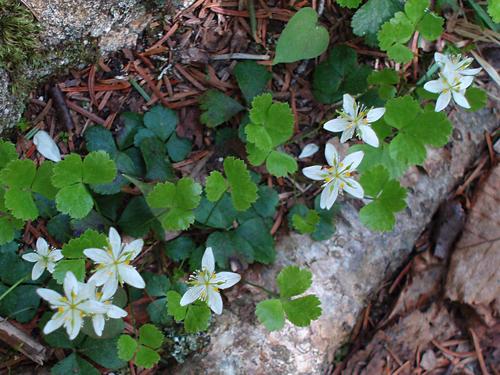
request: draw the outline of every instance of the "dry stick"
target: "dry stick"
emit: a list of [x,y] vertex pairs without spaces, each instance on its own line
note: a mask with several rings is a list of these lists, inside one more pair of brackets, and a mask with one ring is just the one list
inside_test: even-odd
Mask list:
[[74,123],[69,110],[68,105],[65,100],[64,95],[60,89],[59,86],[55,85],[50,89],[49,93],[51,96],[54,104],[54,108],[56,109],[59,120],[63,123],[68,131],[72,131],[74,128]]
[[473,342],[477,357],[480,367],[482,374],[483,375],[489,375],[489,373],[485,363],[481,348],[479,342],[478,338],[473,329],[469,327],[469,331],[472,337]]
[[49,359],[49,352],[47,348],[35,340],[23,331],[7,321],[4,317],[0,317],[0,340],[4,342],[13,348],[19,351],[34,362],[41,365]]

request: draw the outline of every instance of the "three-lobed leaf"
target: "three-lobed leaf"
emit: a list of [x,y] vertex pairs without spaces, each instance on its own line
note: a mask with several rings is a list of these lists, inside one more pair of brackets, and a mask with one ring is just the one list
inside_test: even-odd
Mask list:
[[284,327],[285,319],[285,315],[284,311],[283,306],[280,300],[276,299],[270,299],[259,302],[256,307],[256,315],[258,319],[269,331],[274,331],[279,330]]
[[301,269],[296,266],[289,266],[282,269],[278,275],[276,280],[279,288],[281,297],[289,298],[304,293],[312,284],[312,274],[309,270],[305,269]]

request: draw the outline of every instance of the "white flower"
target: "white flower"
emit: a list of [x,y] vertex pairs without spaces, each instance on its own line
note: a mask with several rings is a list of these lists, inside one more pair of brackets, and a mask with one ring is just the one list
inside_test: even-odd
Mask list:
[[380,119],[385,114],[385,108],[376,108],[368,109],[362,105],[358,104],[352,96],[348,94],[344,94],[343,99],[343,111],[339,112],[340,116],[325,123],[323,127],[327,130],[333,132],[342,132],[340,141],[343,143],[352,138],[355,134],[366,143],[374,147],[379,147],[379,141],[377,136],[371,126],[372,123]]
[[316,145],[316,144],[310,143],[312,144],[307,144],[303,149],[298,157],[298,159],[301,159],[309,157],[313,155],[319,150],[319,146]]
[[90,300],[89,288],[82,287],[83,284],[78,282],[72,272],[67,272],[65,276],[63,286],[64,296],[50,289],[42,288],[37,289],[37,293],[50,304],[52,309],[57,309],[57,311],[47,323],[42,331],[47,335],[62,326],[64,326],[71,340],[76,338],[83,324],[83,319],[86,315],[107,312],[102,303]]
[[43,155],[45,158],[55,162],[61,162],[61,155],[58,147],[54,141],[47,132],[41,130],[36,133],[33,139],[33,143],[34,143],[39,153]]
[[61,250],[57,249],[51,249],[47,243],[43,238],[38,238],[36,244],[36,248],[35,252],[25,254],[21,255],[24,260],[35,263],[32,270],[32,279],[37,280],[43,273],[46,268],[50,273],[53,273],[56,264],[59,260],[63,258]]
[[96,313],[90,314],[94,330],[97,335],[101,337],[105,325],[106,317],[114,319],[118,319],[127,316],[127,312],[119,307],[112,304],[111,299],[112,295],[105,294],[101,291],[98,291],[94,282],[90,282],[86,284],[81,284],[82,288],[88,288],[89,297],[91,301],[95,301],[102,304],[105,311],[101,313],[100,312]]
[[468,69],[473,61],[472,57],[461,60],[461,55],[449,55],[443,54],[436,52],[434,56],[436,62],[441,69],[444,69],[447,65],[451,71],[456,71],[459,75],[469,76],[473,76],[479,73],[483,69],[479,68]]
[[446,108],[450,102],[452,98],[456,104],[464,108],[471,108],[465,96],[466,89],[473,83],[474,76],[470,75],[460,75],[457,71],[452,69],[451,65],[445,65],[439,74],[439,78],[428,82],[424,85],[424,89],[432,93],[438,93],[439,95],[436,104],[435,111],[439,112]]
[[192,286],[186,292],[183,296],[180,302],[181,307],[192,303],[197,300],[206,301],[208,305],[215,314],[222,314],[223,303],[219,291],[221,289],[226,289],[231,287],[241,280],[241,275],[231,272],[225,272],[215,273],[215,262],[211,246],[205,250],[202,260],[202,269],[197,271],[190,277],[189,282]]
[[346,156],[343,161],[339,161],[339,156],[333,144],[327,143],[325,149],[325,157],[329,166],[312,166],[304,168],[302,172],[307,177],[314,180],[324,181],[323,190],[321,194],[320,205],[321,209],[330,209],[333,205],[339,193],[343,190],[355,197],[361,199],[364,195],[364,191],[361,185],[350,176],[359,165],[365,154],[361,151],[354,152]]
[[109,296],[113,296],[117,289],[119,284],[126,283],[137,288],[145,288],[145,282],[135,268],[129,264],[134,259],[138,256],[143,246],[143,239],[135,240],[128,244],[122,244],[121,239],[118,233],[114,228],[110,228],[109,233],[109,247],[106,249],[100,249],[92,248],[84,250],[84,254],[98,264],[96,271],[90,278],[88,282],[94,282],[98,286],[103,286],[103,293]]

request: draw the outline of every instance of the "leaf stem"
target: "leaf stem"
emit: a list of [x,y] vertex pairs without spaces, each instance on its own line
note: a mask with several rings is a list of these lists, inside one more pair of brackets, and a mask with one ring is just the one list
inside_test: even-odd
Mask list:
[[18,286],[26,280],[28,276],[25,276],[20,279],[8,289],[1,295],[0,296],[0,302],[4,298]]
[[244,279],[243,278],[242,282],[249,285],[257,288],[263,291],[272,297],[279,297],[279,294],[264,287],[260,285],[254,283]]

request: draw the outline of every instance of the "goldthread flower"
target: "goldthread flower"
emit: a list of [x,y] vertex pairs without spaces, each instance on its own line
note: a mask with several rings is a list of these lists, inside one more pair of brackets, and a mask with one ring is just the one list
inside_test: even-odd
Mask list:
[[223,305],[222,298],[218,290],[230,288],[241,280],[241,275],[231,272],[223,272],[215,273],[215,260],[211,247],[207,247],[205,251],[202,260],[202,269],[197,271],[190,277],[189,282],[192,285],[183,296],[180,302],[180,306],[185,306],[194,302],[197,300],[206,301],[213,312],[220,315],[222,313]]
[[52,274],[58,261],[62,259],[63,257],[61,250],[57,249],[50,248],[45,239],[41,238],[37,239],[36,245],[36,249],[34,252],[23,254],[22,257],[25,260],[29,262],[35,263],[32,270],[32,279],[37,280],[43,273],[46,268]]
[[100,249],[92,248],[84,250],[84,254],[98,265],[94,274],[90,277],[89,282],[95,282],[96,286],[103,286],[102,292],[108,296],[113,296],[117,289],[119,284],[122,285],[125,283],[137,288],[141,289],[145,287],[145,282],[137,270],[129,263],[138,256],[143,246],[143,240],[139,239],[127,244],[123,244],[118,233],[114,228],[110,228],[108,239],[108,248],[104,249]]
[[339,161],[339,156],[333,144],[327,143],[325,147],[325,156],[328,166],[321,166],[317,165],[304,168],[302,171],[305,176],[313,180],[324,181],[323,188],[320,199],[320,207],[323,209],[331,209],[340,192],[344,191],[357,198],[362,199],[364,195],[364,191],[362,187],[357,181],[352,178],[352,174],[359,165],[365,154],[361,151],[354,152],[348,155],[341,161]]
[[338,112],[339,117],[326,122],[323,127],[327,130],[333,132],[342,132],[340,140],[343,143],[352,138],[355,134],[366,143],[374,147],[379,147],[379,140],[374,130],[372,129],[371,124],[381,118],[385,112],[385,108],[375,108],[369,109],[357,103],[353,97],[348,94],[344,94],[343,99],[343,111]]

